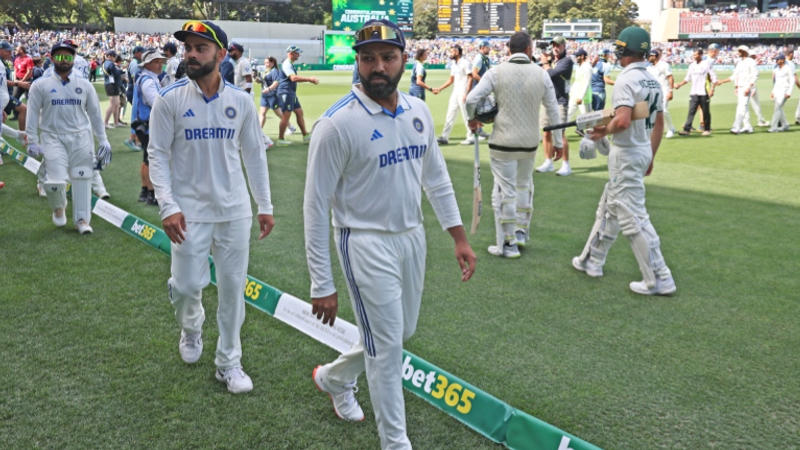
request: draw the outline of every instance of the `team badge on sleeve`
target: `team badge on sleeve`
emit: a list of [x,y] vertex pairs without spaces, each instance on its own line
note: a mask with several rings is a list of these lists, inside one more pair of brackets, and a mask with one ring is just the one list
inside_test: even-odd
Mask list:
[[413,123],[414,129],[420,133],[424,132],[424,127],[422,121],[417,117],[413,118]]
[[232,107],[228,106],[230,107],[226,107],[224,111],[225,115],[230,119],[232,119],[236,117],[236,110]]

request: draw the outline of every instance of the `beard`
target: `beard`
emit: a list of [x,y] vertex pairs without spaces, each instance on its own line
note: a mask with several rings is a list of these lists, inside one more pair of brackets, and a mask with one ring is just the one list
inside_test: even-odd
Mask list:
[[[373,99],[385,99],[391,96],[395,92],[404,72],[401,70],[397,76],[393,78],[386,75],[373,73],[368,78],[361,76],[361,83],[366,93]],[[385,83],[375,83],[373,82],[378,79],[385,81]]]
[[[216,69],[217,57],[215,56],[213,60],[206,64],[200,64],[197,60],[191,59],[187,61],[186,68],[186,76],[192,80],[196,80],[205,76],[211,73]],[[197,64],[197,66],[193,66],[189,64]]]
[[61,75],[70,73],[72,69],[73,65],[72,63],[55,63],[54,65],[54,69],[57,74]]

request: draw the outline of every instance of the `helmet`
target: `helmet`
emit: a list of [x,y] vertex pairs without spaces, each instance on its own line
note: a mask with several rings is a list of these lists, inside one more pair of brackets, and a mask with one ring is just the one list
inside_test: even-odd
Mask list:
[[494,94],[490,94],[486,97],[477,105],[475,115],[475,119],[483,123],[492,123],[494,120],[498,112],[498,107],[495,99]]
[[635,26],[629,26],[621,31],[615,42],[615,55],[619,58],[623,56],[623,54],[627,52],[642,56],[647,55],[650,49],[650,36],[648,32],[642,28]]

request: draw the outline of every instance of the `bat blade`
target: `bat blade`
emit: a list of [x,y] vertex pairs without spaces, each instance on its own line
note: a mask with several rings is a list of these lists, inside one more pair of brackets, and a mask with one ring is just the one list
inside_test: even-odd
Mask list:
[[482,198],[480,174],[479,143],[477,132],[474,137],[475,141],[475,155],[473,177],[473,198],[472,221],[470,231],[471,234],[476,234],[482,213]]
[[[543,128],[543,131],[549,131],[566,128],[574,126],[582,130],[594,127],[600,125],[606,125],[615,117],[615,110],[611,109],[607,109],[600,111],[595,111],[579,115],[575,121],[566,122],[552,125]],[[649,107],[647,102],[643,101],[635,104],[632,110],[631,116],[632,120],[645,119],[649,114]]]

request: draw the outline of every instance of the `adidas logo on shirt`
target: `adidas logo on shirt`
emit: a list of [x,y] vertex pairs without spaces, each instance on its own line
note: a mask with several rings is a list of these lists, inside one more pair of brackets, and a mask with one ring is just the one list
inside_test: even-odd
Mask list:
[[376,129],[375,129],[372,134],[370,141],[373,141],[381,138],[384,136]]
[[195,117],[195,116],[194,112],[190,109],[188,109],[183,115],[182,117]]

